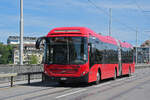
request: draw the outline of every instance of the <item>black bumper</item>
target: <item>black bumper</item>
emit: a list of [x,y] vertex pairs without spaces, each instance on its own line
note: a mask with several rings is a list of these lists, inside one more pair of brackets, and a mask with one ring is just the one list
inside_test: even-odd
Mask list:
[[88,82],[88,78],[89,74],[88,73],[83,76],[79,77],[54,77],[50,76],[46,77],[49,79],[47,80],[58,82],[62,82],[71,83],[75,83],[86,82],[87,83]]

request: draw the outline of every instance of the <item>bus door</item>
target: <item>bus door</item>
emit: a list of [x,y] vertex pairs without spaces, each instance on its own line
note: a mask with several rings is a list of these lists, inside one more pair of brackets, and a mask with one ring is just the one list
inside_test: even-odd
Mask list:
[[97,79],[96,74],[97,74],[96,71],[97,71],[96,68],[97,68],[96,65],[95,59],[96,60],[95,58],[96,48],[95,49],[96,45],[94,44],[95,38],[95,37],[90,36],[89,41],[88,47],[89,49],[89,82],[96,81],[96,77]]

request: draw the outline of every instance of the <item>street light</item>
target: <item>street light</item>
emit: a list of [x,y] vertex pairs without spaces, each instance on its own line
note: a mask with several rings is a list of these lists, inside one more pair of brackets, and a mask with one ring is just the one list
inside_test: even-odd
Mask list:
[[23,65],[23,33],[24,35],[23,31],[24,33],[24,28],[23,24],[24,26],[23,21],[24,23],[23,18],[23,0],[20,0],[20,56],[19,54],[20,61],[20,65]]
[[138,62],[137,63],[138,57],[137,58],[138,55],[138,46],[137,48],[138,44],[138,32],[136,27],[136,65]]

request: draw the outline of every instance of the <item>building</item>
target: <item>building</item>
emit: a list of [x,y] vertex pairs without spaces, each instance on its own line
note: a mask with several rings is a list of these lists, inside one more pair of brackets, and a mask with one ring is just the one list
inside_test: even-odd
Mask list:
[[[35,56],[36,56],[38,60],[38,64],[40,64],[42,61],[43,55],[43,51],[41,48],[40,50],[38,49],[39,50],[36,49],[34,44],[24,44],[24,48],[23,51],[24,49],[23,53],[24,51],[23,59],[23,63],[26,64],[30,64],[30,57],[34,55]],[[16,45],[13,50],[13,54],[14,64],[19,64],[19,45]]]
[[137,63],[150,63],[150,48],[148,47],[137,47]]
[[[17,36],[9,36],[7,40],[7,44],[19,44],[20,38]],[[37,39],[36,37],[25,37],[23,38],[24,42],[23,40],[24,44],[35,44],[35,43]]]
[[150,63],[150,40],[147,40],[143,43],[142,43],[140,47],[137,47],[137,63]]
[[142,47],[150,47],[150,40],[146,40],[141,46]]
[[[43,56],[43,49],[38,50],[35,48],[35,44],[37,39],[36,37],[24,37],[24,41],[23,50],[24,53],[23,58],[23,64],[30,64],[31,58],[30,60],[31,56],[36,56],[37,60],[38,58],[38,63],[36,64],[41,64]],[[19,64],[19,37],[17,36],[9,36],[8,40],[7,38],[7,43],[10,44],[14,45],[13,52],[13,60],[14,64]]]

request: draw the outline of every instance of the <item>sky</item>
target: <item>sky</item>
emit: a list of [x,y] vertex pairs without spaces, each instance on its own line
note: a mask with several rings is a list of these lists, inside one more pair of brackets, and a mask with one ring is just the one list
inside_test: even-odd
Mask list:
[[[24,36],[34,36],[38,37],[46,35],[50,30],[56,27],[67,27],[78,26],[87,27],[98,33],[102,33],[102,35],[109,35],[109,26],[108,28],[109,22],[109,8],[113,9],[112,10],[112,23],[111,28],[112,32],[111,36],[112,36],[117,39],[128,42],[135,46],[136,44],[136,30],[138,30],[138,45],[140,45],[146,40],[150,39],[150,20],[149,22],[150,14],[150,0],[24,0]],[[0,0],[0,42],[8,43],[7,42],[8,35],[9,36],[14,36],[18,35],[19,37],[20,5],[20,0]]]

